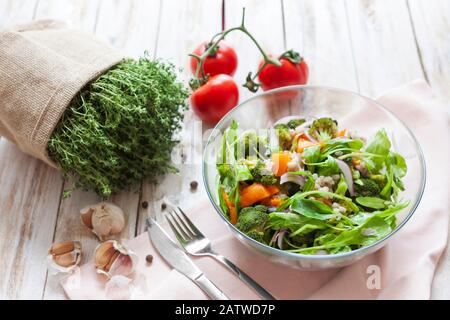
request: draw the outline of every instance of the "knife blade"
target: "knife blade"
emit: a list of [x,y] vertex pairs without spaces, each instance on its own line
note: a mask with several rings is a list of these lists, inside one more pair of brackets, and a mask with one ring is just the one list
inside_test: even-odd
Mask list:
[[150,239],[157,250],[166,261],[168,263],[176,270],[187,277],[203,290],[211,299],[218,300],[230,300],[214,283],[212,283],[204,274],[192,261],[184,252],[170,237],[162,227],[152,218],[148,218],[146,221],[147,231]]

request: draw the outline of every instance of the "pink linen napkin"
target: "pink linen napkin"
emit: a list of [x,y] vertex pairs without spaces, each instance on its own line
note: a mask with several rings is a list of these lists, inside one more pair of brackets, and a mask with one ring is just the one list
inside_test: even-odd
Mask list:
[[[258,253],[249,249],[235,239],[207,201],[189,210],[188,214],[196,225],[212,240],[216,250],[229,258],[279,299],[429,299],[431,285],[438,260],[447,243],[450,209],[450,195],[447,184],[450,180],[450,135],[449,116],[445,109],[437,103],[429,86],[424,81],[418,81],[395,89],[381,96],[378,100],[407,124],[419,141],[425,155],[427,168],[427,184],[423,198],[415,214],[402,230],[395,234],[384,248],[352,265],[344,268],[320,271],[303,271],[276,264],[268,261]],[[145,233],[127,242],[128,246],[138,254],[139,261],[134,282],[135,294],[123,297],[141,299],[207,299],[203,292],[189,280],[167,265],[151,244]],[[105,294],[105,281],[97,276],[92,263],[88,263],[61,282],[68,297],[72,299],[104,299],[112,297]],[[257,295],[243,283],[211,258],[194,258],[195,262],[216,285],[220,288],[232,299],[258,299]],[[371,275],[379,271],[382,277],[378,287]],[[144,257],[151,253],[154,257],[153,264],[147,265]]]

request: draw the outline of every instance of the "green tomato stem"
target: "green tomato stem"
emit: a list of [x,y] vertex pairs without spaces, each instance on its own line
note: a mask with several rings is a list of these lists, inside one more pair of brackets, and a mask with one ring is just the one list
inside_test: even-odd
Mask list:
[[262,56],[265,62],[260,66],[255,74],[252,78],[254,80],[259,74],[266,65],[271,64],[278,66],[281,66],[281,63],[279,59],[269,57],[255,38],[245,27],[245,8],[243,8],[242,18],[240,26],[228,29],[216,34],[212,37],[208,47],[200,56],[195,54],[189,54],[193,57],[198,61],[197,67],[195,73],[195,78],[197,79],[201,78],[205,81],[207,80],[207,76],[204,72],[203,66],[205,60],[210,54],[226,36],[230,33],[234,31],[240,31],[247,35],[250,39],[255,45]]

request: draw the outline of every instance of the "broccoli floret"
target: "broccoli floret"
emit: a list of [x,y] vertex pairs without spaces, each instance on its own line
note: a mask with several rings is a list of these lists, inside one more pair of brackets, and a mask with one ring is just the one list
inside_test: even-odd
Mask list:
[[226,163],[221,163],[223,164],[217,164],[217,169],[219,173],[220,177],[224,178],[227,177],[232,177],[233,175],[232,169],[230,164]]
[[319,118],[312,123],[308,132],[311,136],[317,140],[323,141],[324,140],[328,140],[332,138],[336,137],[338,129],[337,124],[337,122],[331,118]]
[[258,161],[256,165],[252,168],[250,170],[251,173],[255,182],[259,182],[265,185],[272,185],[277,183],[277,179],[275,175],[270,171],[266,169],[265,165],[262,161]]
[[304,119],[294,119],[290,120],[287,124],[287,125],[290,129],[294,129],[306,122],[306,120]]
[[247,231],[246,235],[255,240],[261,243],[265,243],[265,236],[264,232],[255,230],[252,230],[248,232]]
[[267,209],[268,208],[262,205],[258,205],[254,207],[249,207],[245,208],[240,211],[237,224],[235,226],[237,228],[248,236],[260,242],[264,242],[264,237],[265,225],[268,219]]
[[242,145],[241,146],[243,149],[244,154],[244,158],[245,158],[251,155],[260,154],[264,154],[266,149],[267,141],[266,137],[260,136],[258,136],[256,132],[254,130],[250,130],[245,133],[244,134],[241,141],[242,141]]
[[355,182],[355,194],[357,197],[362,196],[368,197],[373,196],[371,197],[379,196],[380,192],[380,187],[376,181],[369,179],[361,178],[363,179],[360,179],[361,184],[356,184]]
[[273,185],[277,183],[277,179],[273,174],[271,175],[262,175],[259,182],[265,185]]
[[381,189],[386,185],[387,181],[387,180],[386,176],[381,174],[376,174],[378,175],[370,175],[370,179],[376,182],[378,182],[377,183]]
[[278,138],[278,142],[280,146],[283,150],[287,150],[291,147],[292,139],[289,127],[285,124],[279,124],[274,127],[275,131],[276,134]]

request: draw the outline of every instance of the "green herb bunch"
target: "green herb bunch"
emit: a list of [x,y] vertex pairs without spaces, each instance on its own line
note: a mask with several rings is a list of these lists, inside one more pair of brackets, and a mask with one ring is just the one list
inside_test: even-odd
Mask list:
[[173,65],[144,58],[138,60],[126,59],[106,72],[82,90],[73,100],[53,132],[48,144],[48,154],[60,167],[65,178],[74,181],[74,188],[93,190],[105,197],[122,189],[127,189],[138,186],[142,180],[156,181],[157,176],[177,170],[171,164],[171,151],[178,141],[174,140],[174,133],[180,129],[184,111],[187,107],[186,100],[188,93],[183,84],[177,80]]

